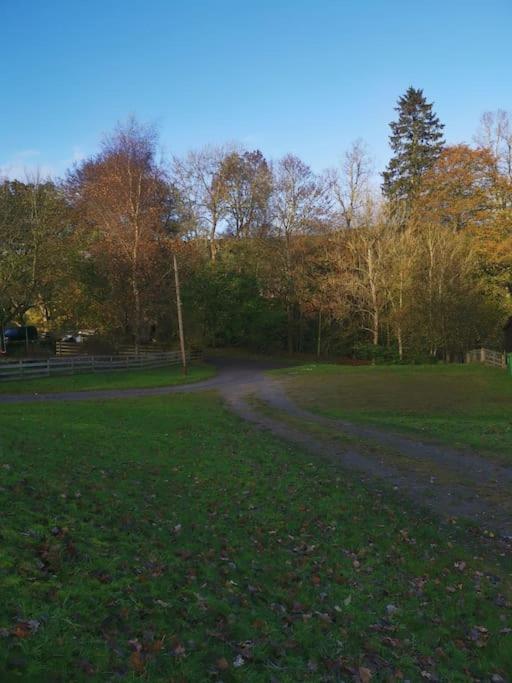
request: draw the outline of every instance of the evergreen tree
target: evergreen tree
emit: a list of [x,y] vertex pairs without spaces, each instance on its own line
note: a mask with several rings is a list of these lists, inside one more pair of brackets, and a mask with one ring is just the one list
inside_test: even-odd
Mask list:
[[408,204],[417,192],[422,175],[432,166],[439,156],[444,146],[443,131],[444,126],[432,110],[433,104],[427,102],[421,89],[416,89],[410,86],[404,95],[399,98],[398,105],[395,109],[398,113],[398,120],[390,123],[391,133],[389,140],[394,154],[383,174],[382,190],[389,200],[406,200]]

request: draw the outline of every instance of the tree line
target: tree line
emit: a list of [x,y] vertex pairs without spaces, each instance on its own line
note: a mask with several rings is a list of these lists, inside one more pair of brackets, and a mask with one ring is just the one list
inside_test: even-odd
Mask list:
[[35,178],[0,181],[0,324],[31,322],[55,334],[78,328],[93,330],[98,338],[138,343],[151,341],[175,342],[177,332],[172,255],[180,263],[184,317],[189,343],[204,346],[242,346],[256,349],[392,359],[449,358],[479,344],[501,347],[501,329],[511,311],[512,275],[512,117],[503,111],[485,113],[472,144],[446,145],[442,124],[421,90],[410,87],[398,101],[389,139],[392,153],[380,187],[375,187],[372,159],[361,139],[346,151],[339,167],[318,174],[293,153],[275,161],[237,145],[211,146],[168,161],[159,159],[157,132],[132,118],[105,138],[96,154],[72,167],[61,181]]

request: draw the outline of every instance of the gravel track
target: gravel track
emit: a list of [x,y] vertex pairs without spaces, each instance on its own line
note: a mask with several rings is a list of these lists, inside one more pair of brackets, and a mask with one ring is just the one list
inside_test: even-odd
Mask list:
[[[283,439],[297,444],[315,454],[335,461],[347,469],[355,470],[366,480],[382,480],[422,507],[427,507],[444,517],[462,517],[512,540],[512,502],[511,498],[512,468],[502,466],[471,451],[461,451],[439,444],[422,442],[377,428],[357,425],[341,420],[327,418],[304,410],[291,401],[279,381],[265,374],[265,370],[282,367],[285,363],[219,358],[206,359],[217,367],[217,376],[204,381],[167,387],[31,394],[0,395],[0,404],[14,404],[123,399],[217,390],[231,410],[246,421]],[[337,433],[350,437],[349,442],[341,443],[332,437]],[[251,396],[267,408],[260,412],[250,400]],[[311,430],[314,425],[325,430],[325,435]]]

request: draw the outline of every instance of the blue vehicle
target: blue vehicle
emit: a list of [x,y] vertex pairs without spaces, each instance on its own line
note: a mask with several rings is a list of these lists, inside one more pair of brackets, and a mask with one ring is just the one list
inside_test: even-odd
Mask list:
[[18,326],[16,327],[10,327],[4,330],[3,346],[6,353],[20,347],[24,344],[26,345],[35,343],[38,339],[38,334],[36,326]]

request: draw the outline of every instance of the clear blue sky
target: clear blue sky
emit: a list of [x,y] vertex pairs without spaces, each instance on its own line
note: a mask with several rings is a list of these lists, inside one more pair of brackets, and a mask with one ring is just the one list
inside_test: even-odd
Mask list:
[[220,0],[26,0],[19,2],[0,1],[0,167],[14,175],[36,166],[60,174],[73,160],[95,152],[102,134],[131,113],[160,127],[162,146],[168,155],[206,144],[237,140],[274,158],[292,150],[317,170],[335,164],[352,139],[364,137],[380,170],[388,158],[387,134],[396,99],[410,85],[423,88],[445,125],[448,142],[470,141],[482,112],[499,108],[512,110],[512,0]]

